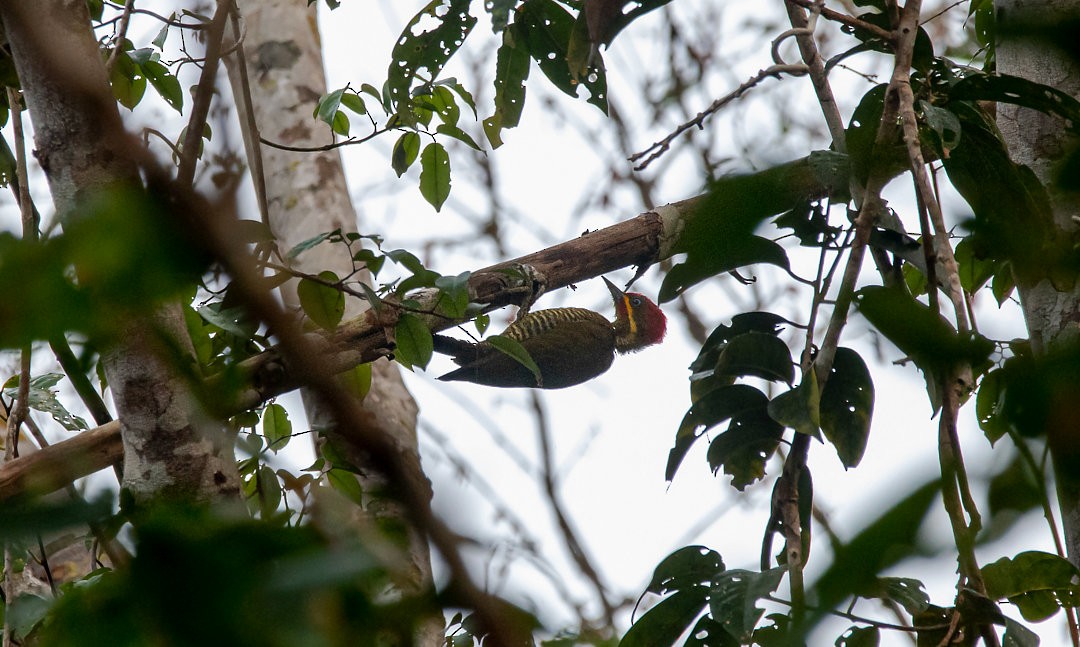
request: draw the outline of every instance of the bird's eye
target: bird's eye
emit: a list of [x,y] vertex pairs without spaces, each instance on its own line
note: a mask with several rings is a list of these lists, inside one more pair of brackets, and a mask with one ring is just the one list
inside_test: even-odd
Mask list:
[[640,307],[642,304],[642,299],[639,297],[632,297],[630,300],[631,306],[636,307]]

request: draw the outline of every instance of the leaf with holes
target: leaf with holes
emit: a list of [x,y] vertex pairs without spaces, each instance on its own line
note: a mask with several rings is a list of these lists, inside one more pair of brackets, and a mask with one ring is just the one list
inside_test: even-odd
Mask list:
[[873,411],[875,396],[873,381],[865,363],[857,352],[849,348],[839,347],[836,353],[832,369],[821,396],[820,410],[821,418],[821,428],[825,436],[834,447],[845,468],[855,467],[861,460],[867,444]]
[[733,338],[720,354],[715,367],[715,374],[736,377],[751,376],[773,381],[781,381],[791,384],[794,379],[794,368],[789,349],[783,341],[774,335],[756,332],[749,332]]
[[674,447],[670,450],[665,475],[666,480],[671,481],[690,447],[705,431],[727,420],[750,411],[765,409],[769,399],[759,390],[751,386],[739,384],[730,384],[714,389],[695,402],[684,416],[677,433]]
[[[470,0],[432,0],[412,18],[399,37],[392,51],[392,57],[387,76],[387,96],[396,108],[395,112],[407,125],[416,118],[412,113],[412,91],[415,81],[428,82],[437,79],[446,63],[461,46],[476,22],[476,18],[469,14]],[[421,26],[436,23],[433,27],[425,29]]]
[[821,425],[820,406],[821,397],[815,372],[811,370],[805,374],[799,386],[776,396],[769,402],[767,410],[769,414],[775,421],[800,433],[811,436],[820,440],[821,435],[819,429]]
[[444,147],[436,141],[427,145],[422,152],[421,157],[420,191],[423,196],[438,212],[451,191],[451,171],[449,155]]
[[501,134],[502,130],[516,127],[519,123],[526,96],[525,82],[528,77],[530,69],[530,56],[524,45],[516,42],[510,30],[503,35],[503,42],[497,52],[494,84],[495,92],[494,102],[495,108],[494,113],[483,122],[484,131],[493,149],[502,145]]
[[778,446],[783,434],[784,427],[770,418],[764,406],[758,409],[746,411],[733,416],[728,429],[713,440],[708,449],[707,458],[710,466],[715,474],[723,467],[724,473],[732,477],[732,486],[741,491],[765,475],[765,465]]

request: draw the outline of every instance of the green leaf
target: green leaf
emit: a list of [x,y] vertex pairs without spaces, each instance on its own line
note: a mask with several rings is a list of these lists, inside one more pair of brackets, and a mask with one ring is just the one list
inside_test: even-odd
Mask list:
[[663,559],[656,567],[646,591],[659,595],[692,588],[701,584],[709,584],[721,573],[725,571],[726,567],[720,554],[716,551],[700,545],[691,545],[676,550]]
[[475,150],[479,151],[482,150],[477,142],[467,133],[457,126],[453,126],[446,124],[441,124],[435,128],[436,133],[451,137],[466,144]]
[[549,81],[569,96],[576,97],[580,86],[587,88],[590,94],[588,101],[607,114],[606,75],[602,69],[597,69],[587,78],[580,82],[576,81],[568,63],[568,49],[574,29],[575,19],[566,9],[553,0],[528,0],[517,9],[514,27],[515,38],[520,39]]
[[341,235],[341,230],[337,229],[333,231],[321,233],[297,244],[287,252],[286,257],[288,260],[292,260],[304,252],[320,244],[325,241],[333,239],[340,239]]
[[775,451],[782,437],[784,428],[769,417],[764,406],[759,409],[746,411],[733,416],[728,429],[712,441],[707,452],[707,459],[714,474],[723,468],[724,473],[732,477],[732,486],[741,491],[764,476],[766,463]]
[[787,345],[775,335],[756,332],[749,332],[732,339],[720,354],[715,369],[715,375],[736,377],[751,376],[773,381],[783,381],[791,385],[794,379],[794,365]]
[[468,283],[472,272],[466,271],[456,276],[441,276],[435,279],[434,286],[439,289],[441,293],[438,306],[447,316],[457,319],[464,318],[469,301],[469,288]]
[[1034,622],[1044,620],[1054,615],[1063,604],[1058,595],[1075,598],[1080,589],[1073,581],[1080,572],[1070,561],[1053,554],[1037,551],[1025,551],[1012,558],[1004,557],[982,568],[988,596],[995,600],[1005,598],[1017,606],[1026,620]]
[[[433,0],[412,18],[397,40],[391,55],[392,59],[387,74],[387,96],[396,108],[395,113],[407,123],[411,116],[413,102],[411,92],[415,82],[430,83],[437,79],[446,63],[464,42],[477,19],[469,14],[470,0]],[[433,27],[421,30],[421,24],[426,25],[434,23]]]
[[530,69],[530,59],[527,49],[522,45],[517,44],[508,30],[504,35],[502,44],[497,52],[494,84],[495,94],[494,101],[495,109],[493,115],[483,121],[484,131],[493,149],[502,145],[501,130],[516,127],[519,123],[526,96],[525,82],[528,77]]
[[848,164],[846,155],[825,151],[816,151],[806,158],[754,173],[722,177],[710,184],[708,193],[700,199],[682,219],[683,228],[671,250],[671,254],[686,253],[686,260],[675,265],[666,275],[660,291],[660,302],[669,301],[697,283],[718,274],[755,264],[772,264],[785,269],[790,267],[785,250],[776,243],[754,234],[758,226],[767,219],[785,212],[808,200],[822,197],[831,193],[837,196],[848,186]]
[[424,198],[439,212],[450,192],[451,186],[451,176],[450,159],[444,147],[438,141],[426,145],[421,155],[420,191]]
[[363,99],[354,91],[348,91],[343,93],[340,99],[340,104],[358,115],[363,115],[367,114],[367,108]]
[[486,339],[494,348],[507,355],[521,364],[531,372],[536,379],[537,386],[543,386],[543,377],[539,367],[525,348],[516,340],[503,335],[495,335]]
[[961,125],[957,116],[947,108],[936,106],[925,100],[919,100],[918,107],[925,123],[936,136],[934,141],[941,157],[946,157],[948,152],[959,144],[961,133]]
[[363,400],[370,390],[372,379],[372,367],[370,363],[363,363],[339,374],[338,379],[342,386],[349,392],[355,395],[359,400]]
[[479,335],[483,336],[490,325],[490,315],[483,313],[481,313],[474,318],[474,324]]
[[517,1],[518,0],[492,0],[484,3],[486,8],[490,15],[493,33],[498,33],[507,27],[510,13]]
[[1039,636],[1018,622],[1010,618],[1005,618],[1005,633],[1003,639],[1003,647],[1039,647],[1040,643]]
[[993,444],[1008,433],[1010,426],[1009,421],[1005,415],[1005,372],[999,368],[986,374],[981,381],[976,399],[976,415],[980,427],[989,441]]
[[145,61],[141,67],[146,78],[164,100],[175,110],[179,113],[183,114],[183,92],[177,78],[162,63],[155,61]]
[[1063,90],[1020,77],[1006,74],[992,74],[968,73],[949,88],[948,94],[951,102],[968,101],[966,102],[985,101],[1007,103],[1022,106],[1051,115],[1057,115],[1065,120],[1065,127],[1075,133],[1080,131],[1080,101]]
[[316,106],[313,117],[333,127],[336,115],[339,113],[339,108],[345,89],[343,88],[330,92],[321,98]]
[[684,416],[677,433],[674,447],[670,450],[664,478],[671,481],[691,445],[710,428],[731,418],[752,411],[762,410],[768,403],[768,398],[760,390],[747,385],[734,384],[722,386],[709,392],[694,403]]
[[846,468],[856,467],[860,462],[866,447],[871,424],[875,397],[874,385],[866,364],[857,352],[849,348],[838,347],[831,371],[821,396],[821,427],[827,440],[834,446],[840,459]]
[[396,347],[394,352],[397,360],[407,368],[417,367],[424,368],[428,365],[433,353],[433,343],[431,331],[419,317],[407,312],[402,312],[395,328]]
[[360,505],[365,505],[363,491],[355,475],[351,472],[347,470],[335,467],[329,470],[326,474],[327,479],[333,489],[338,491],[355,504]]
[[961,285],[966,292],[973,294],[983,287],[987,281],[993,277],[997,266],[993,261],[980,257],[976,254],[974,240],[970,237],[966,237],[956,245],[954,253],[958,266],[959,277]]
[[144,95],[147,83],[147,79],[138,65],[131,57],[128,52],[123,52],[115,58],[115,63],[110,73],[110,81],[112,85],[114,95],[120,104],[131,110],[139,103]]
[[274,403],[266,406],[262,415],[262,431],[268,446],[275,453],[286,446],[291,438],[292,432],[292,424],[284,407],[279,404]]
[[[69,431],[83,431],[89,429],[85,420],[69,412],[57,398],[56,392],[51,389],[65,376],[59,373],[47,373],[30,379],[28,390],[27,405],[32,409],[48,414],[58,423]],[[5,383],[3,389],[4,396],[13,401],[17,396],[20,379],[17,374]]]
[[252,320],[244,306],[225,307],[223,302],[213,302],[197,308],[198,315],[205,321],[220,329],[241,339],[250,339],[257,330],[257,323]]
[[9,626],[15,638],[21,641],[45,618],[52,605],[51,601],[39,596],[27,593],[16,596],[5,608],[0,607],[5,612],[6,618],[5,624]]
[[170,24],[175,16],[175,12],[171,12],[169,17],[169,21],[163,25],[156,36],[152,41],[152,43],[157,49],[162,50],[166,41],[169,31],[171,25]]
[[417,158],[419,154],[421,140],[419,134],[413,131],[409,131],[402,134],[395,143],[392,151],[391,160],[391,165],[398,177],[401,177]]
[[769,414],[775,421],[800,433],[820,439],[821,435],[819,429],[821,425],[820,405],[821,397],[815,372],[811,370],[804,374],[803,380],[800,385],[776,396],[769,403],[767,409]]
[[308,278],[301,279],[297,287],[297,293],[300,305],[307,316],[317,325],[327,330],[333,330],[340,323],[345,311],[345,295],[341,290],[331,286],[339,284],[339,279],[335,273],[330,271],[319,272],[318,278],[324,282],[317,282]]
[[736,569],[728,570],[718,575],[710,591],[710,613],[713,619],[721,623],[731,633],[736,636],[746,636],[753,630],[764,611],[757,607],[757,602],[775,591],[787,570],[783,568],[775,568],[760,573],[746,570]]
[[619,647],[655,647],[659,645],[674,645],[679,637],[703,610],[706,606],[708,588],[701,586],[682,590],[666,598],[652,608],[633,624],[619,643]]
[[1033,471],[1032,466],[1018,454],[999,472],[990,479],[987,497],[990,515],[998,515],[1004,512],[1024,512],[1037,508],[1043,503],[1044,493],[1041,485],[1042,475]]
[[783,330],[782,325],[789,322],[783,317],[767,312],[755,312],[741,313],[733,317],[730,326],[721,324],[710,333],[697,357],[690,366],[690,370],[695,372],[710,371],[714,368],[721,353],[731,339],[747,332],[757,332],[776,335]]

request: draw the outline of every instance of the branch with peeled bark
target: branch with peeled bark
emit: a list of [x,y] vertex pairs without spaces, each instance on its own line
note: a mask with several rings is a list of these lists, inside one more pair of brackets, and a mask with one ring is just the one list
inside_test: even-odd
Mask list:
[[[695,197],[658,208],[612,226],[585,234],[563,243],[473,272],[469,280],[470,300],[484,304],[487,311],[522,301],[526,287],[508,271],[528,267],[549,292],[628,266],[643,268],[679,253],[682,233],[695,218],[724,218],[724,214],[709,213],[695,208],[701,198]],[[122,448],[116,440],[118,425],[109,424],[39,451],[34,456],[16,460],[0,467],[0,502],[25,494],[47,492],[113,464],[122,457]],[[312,335],[322,355],[320,363],[333,374],[386,355],[393,350],[385,331],[393,326],[391,308],[383,307],[381,316],[374,308],[340,326],[331,336]],[[299,388],[304,381],[275,347],[240,364],[240,368],[248,383],[219,413],[230,414],[253,408],[270,398]],[[792,200],[824,198],[837,186],[847,186],[818,177],[818,170],[804,158],[786,165],[785,186],[792,192]],[[430,314],[421,317],[434,332],[456,326],[462,321]],[[440,294],[432,289],[416,295],[420,312],[433,312]],[[213,393],[216,386],[212,378],[205,387]],[[774,168],[761,173],[775,173]]]

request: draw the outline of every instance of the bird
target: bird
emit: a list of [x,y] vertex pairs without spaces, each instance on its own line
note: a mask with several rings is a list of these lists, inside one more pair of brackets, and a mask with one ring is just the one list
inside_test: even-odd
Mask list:
[[539,368],[539,378],[527,367],[488,341],[470,342],[442,335],[434,335],[434,350],[449,356],[461,367],[437,378],[442,381],[465,381],[493,387],[559,389],[577,385],[601,375],[610,368],[616,354],[631,353],[661,342],[666,334],[666,317],[658,306],[642,294],[622,291],[604,277],[614,302],[616,316],[613,322],[601,314],[585,308],[571,307],[552,308],[528,313],[510,324],[501,334],[519,343]]

